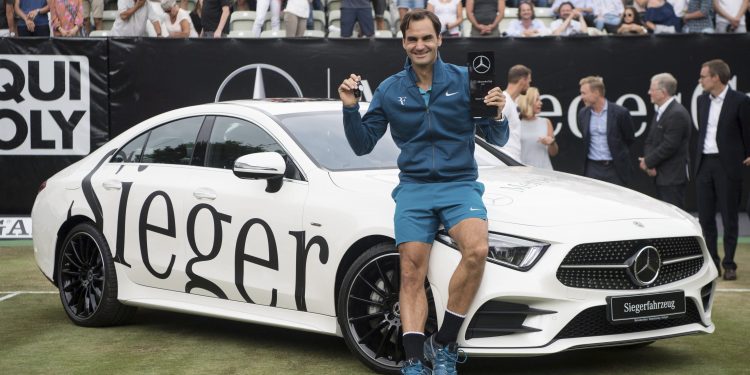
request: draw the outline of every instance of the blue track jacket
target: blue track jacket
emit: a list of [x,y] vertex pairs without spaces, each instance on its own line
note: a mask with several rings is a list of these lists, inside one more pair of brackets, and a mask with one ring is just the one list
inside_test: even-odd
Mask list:
[[507,119],[496,121],[491,118],[473,119],[470,113],[470,94],[468,72],[467,68],[445,63],[438,56],[433,69],[433,79],[429,102],[427,107],[416,83],[416,77],[408,57],[403,71],[389,77],[379,85],[367,112],[362,118],[359,113],[359,105],[342,108],[346,138],[356,155],[363,155],[371,152],[390,124],[392,137],[401,151],[397,163],[400,170],[400,183],[416,183],[474,181],[478,178],[477,165],[474,158],[475,140],[475,126],[479,126],[486,136],[487,141],[501,147],[508,141],[509,131]]

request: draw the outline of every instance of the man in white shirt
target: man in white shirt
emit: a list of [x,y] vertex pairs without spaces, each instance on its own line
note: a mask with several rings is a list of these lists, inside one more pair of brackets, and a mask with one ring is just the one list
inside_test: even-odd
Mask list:
[[504,117],[508,120],[508,124],[510,133],[509,138],[506,144],[499,148],[517,161],[521,160],[521,126],[518,109],[515,100],[521,95],[525,95],[529,87],[532,80],[532,72],[528,67],[521,65],[514,65],[508,72],[508,86],[504,92],[505,98],[505,106],[502,112]]
[[146,22],[152,22],[157,35],[161,35],[161,29],[159,23],[159,14],[156,13],[147,0],[118,0],[118,15],[113,25],[111,32],[111,36],[122,36],[131,37],[148,36]]
[[748,0],[714,0],[713,2],[716,13],[716,33],[746,33],[747,31],[745,19],[745,14],[748,8]]
[[552,35],[568,36],[575,34],[584,34],[588,33],[588,27],[582,13],[577,9],[574,6],[571,2],[564,2],[559,6],[560,18],[552,22],[549,27]]
[[[750,166],[750,97],[729,88],[728,83],[731,76],[729,67],[723,60],[712,60],[703,64],[700,73],[700,83],[705,93],[698,98],[697,103],[699,132],[696,153],[695,173],[697,201],[699,220],[708,250],[719,272],[724,268],[724,280],[736,280],[737,265],[734,261],[738,232],[738,208],[741,199],[743,166]],[[716,222],[717,207],[721,214],[724,231],[723,241],[724,247],[724,259],[719,258],[717,247],[718,236]]]

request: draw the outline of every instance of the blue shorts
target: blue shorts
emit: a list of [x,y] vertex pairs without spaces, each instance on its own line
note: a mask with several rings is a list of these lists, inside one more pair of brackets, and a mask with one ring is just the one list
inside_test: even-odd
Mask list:
[[479,218],[487,221],[487,213],[482,198],[484,187],[482,183],[474,181],[464,181],[462,182],[434,183],[419,184],[415,183],[400,184],[392,191],[392,197],[396,203],[396,208],[394,216],[394,227],[397,247],[400,243],[416,241],[431,244],[434,240],[441,223],[447,231],[463,220],[469,218]]

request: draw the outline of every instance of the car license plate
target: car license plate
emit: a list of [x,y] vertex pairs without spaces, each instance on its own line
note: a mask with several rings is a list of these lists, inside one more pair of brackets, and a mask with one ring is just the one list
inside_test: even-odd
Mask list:
[[684,291],[672,291],[662,293],[622,296],[613,296],[607,297],[607,318],[612,323],[629,323],[649,321],[678,317],[686,312],[686,307]]

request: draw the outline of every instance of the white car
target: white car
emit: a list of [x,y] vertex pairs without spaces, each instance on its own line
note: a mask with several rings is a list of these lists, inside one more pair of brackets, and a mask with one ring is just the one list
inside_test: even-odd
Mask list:
[[[387,133],[370,155],[355,157],[344,136],[339,100],[279,99],[206,104],[172,111],[140,123],[43,183],[33,208],[34,248],[39,269],[59,288],[64,310],[74,323],[83,326],[106,326],[125,322],[139,306],[231,319],[341,336],[356,356],[369,367],[380,372],[396,372],[403,360],[398,300],[399,264],[394,245],[392,189],[398,184],[397,149]],[[714,332],[711,311],[717,272],[708,254],[696,219],[683,211],[629,189],[573,175],[524,167],[477,137],[476,158],[489,218],[490,246],[484,278],[459,335],[459,346],[470,356],[526,356],[601,346],[645,344],[662,338]],[[427,333],[436,331],[447,303],[449,278],[461,256],[446,233],[438,234],[432,252],[427,283],[430,303]]]

